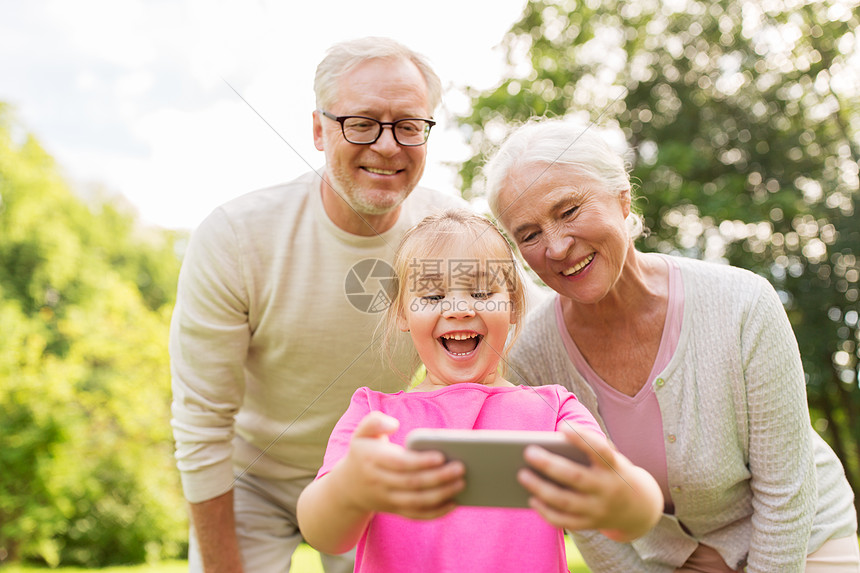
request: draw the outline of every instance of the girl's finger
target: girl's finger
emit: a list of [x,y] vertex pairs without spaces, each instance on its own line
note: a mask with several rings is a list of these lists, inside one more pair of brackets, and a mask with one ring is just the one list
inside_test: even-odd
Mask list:
[[436,467],[414,471],[386,471],[385,482],[393,489],[408,491],[417,491],[426,490],[448,485],[455,481],[462,479],[465,472],[464,465],[459,461],[452,461],[440,467]]
[[535,497],[530,499],[529,503],[530,507],[538,512],[551,525],[569,530],[576,530],[593,529],[593,521],[588,516],[560,511],[543,502],[538,498]]
[[524,468],[518,474],[518,480],[533,496],[544,504],[552,507],[559,511],[570,514],[590,514],[593,510],[594,498],[591,494],[560,484],[552,482],[535,472]]
[[596,478],[591,475],[595,472],[591,466],[586,466],[550,452],[537,446],[528,446],[524,453],[525,460],[536,472],[545,477],[570,490],[584,492],[594,491],[598,484]]
[[592,464],[601,467],[613,467],[615,459],[615,450],[609,441],[603,436],[589,429],[573,424],[563,424],[560,429],[570,443],[585,452]]
[[432,488],[417,491],[413,490],[395,491],[391,494],[391,502],[399,509],[399,513],[409,512],[415,514],[421,512],[430,512],[439,511],[453,503],[454,496],[465,487],[465,481],[461,479]]

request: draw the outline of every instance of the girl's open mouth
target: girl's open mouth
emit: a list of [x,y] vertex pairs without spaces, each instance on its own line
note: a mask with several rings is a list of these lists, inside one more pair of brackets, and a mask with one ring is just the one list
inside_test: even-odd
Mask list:
[[447,352],[455,356],[467,356],[475,351],[482,340],[483,336],[473,332],[457,332],[442,335],[438,339]]

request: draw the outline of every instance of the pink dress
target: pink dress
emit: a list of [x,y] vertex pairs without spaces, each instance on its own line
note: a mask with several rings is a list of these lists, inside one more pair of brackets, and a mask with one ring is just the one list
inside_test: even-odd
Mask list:
[[[548,524],[532,509],[461,507],[441,518],[430,520],[413,520],[387,513],[376,513],[358,544],[355,570],[363,572],[387,572],[408,570],[412,572],[519,572],[523,571],[568,572],[562,530]],[[404,445],[406,433],[416,428],[499,429],[556,431],[563,422],[572,422],[602,434],[597,422],[569,391],[559,386],[525,387],[490,387],[463,382],[437,391],[386,394],[363,388],[356,390],[349,407],[332,432],[318,477],[326,474],[347,453],[350,439],[359,421],[370,411],[377,410],[397,418],[402,425],[390,439],[392,443]]]

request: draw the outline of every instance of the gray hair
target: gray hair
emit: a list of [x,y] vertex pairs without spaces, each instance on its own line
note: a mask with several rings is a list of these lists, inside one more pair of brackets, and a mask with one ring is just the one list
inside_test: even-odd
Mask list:
[[314,84],[317,109],[325,109],[333,104],[337,97],[337,83],[340,77],[355,66],[366,61],[376,59],[402,59],[412,62],[418,69],[424,78],[427,85],[427,93],[430,106],[428,112],[432,114],[441,101],[442,87],[440,79],[433,70],[428,59],[394,40],[382,37],[366,37],[334,44],[316,69]]
[[[512,131],[484,167],[488,205],[495,217],[500,218],[499,193],[505,181],[514,170],[537,164],[571,166],[583,175],[601,184],[607,191],[617,194],[630,190],[632,195],[630,176],[623,155],[612,148],[596,126],[567,119],[544,119],[531,120]],[[629,237],[634,238],[642,233],[642,217],[633,212],[631,195],[631,213],[628,219]]]

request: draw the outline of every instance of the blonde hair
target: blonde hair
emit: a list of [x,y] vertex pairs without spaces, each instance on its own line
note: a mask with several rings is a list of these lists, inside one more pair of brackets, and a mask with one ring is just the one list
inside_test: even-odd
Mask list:
[[378,59],[402,59],[413,63],[422,75],[426,83],[428,101],[430,108],[427,112],[432,114],[441,101],[442,88],[441,81],[432,68],[427,58],[392,39],[383,37],[366,37],[338,43],[332,46],[316,69],[314,88],[317,109],[327,109],[337,101],[337,86],[339,78],[355,66],[369,60]]
[[[514,321],[514,328],[503,353],[502,359],[519,332],[525,313],[525,289],[510,245],[496,226],[484,217],[463,209],[450,209],[441,213],[427,216],[407,232],[402,239],[394,255],[393,263],[396,279],[389,292],[391,302],[386,312],[382,339],[384,351],[391,357],[397,344],[398,319],[405,315],[409,284],[410,270],[414,276],[415,261],[432,261],[451,254],[462,254],[463,260],[469,262],[479,258],[486,263],[498,264],[499,268],[493,267],[491,275],[501,279],[507,290],[512,305],[511,314]],[[419,365],[417,351],[413,355],[413,369]]]

